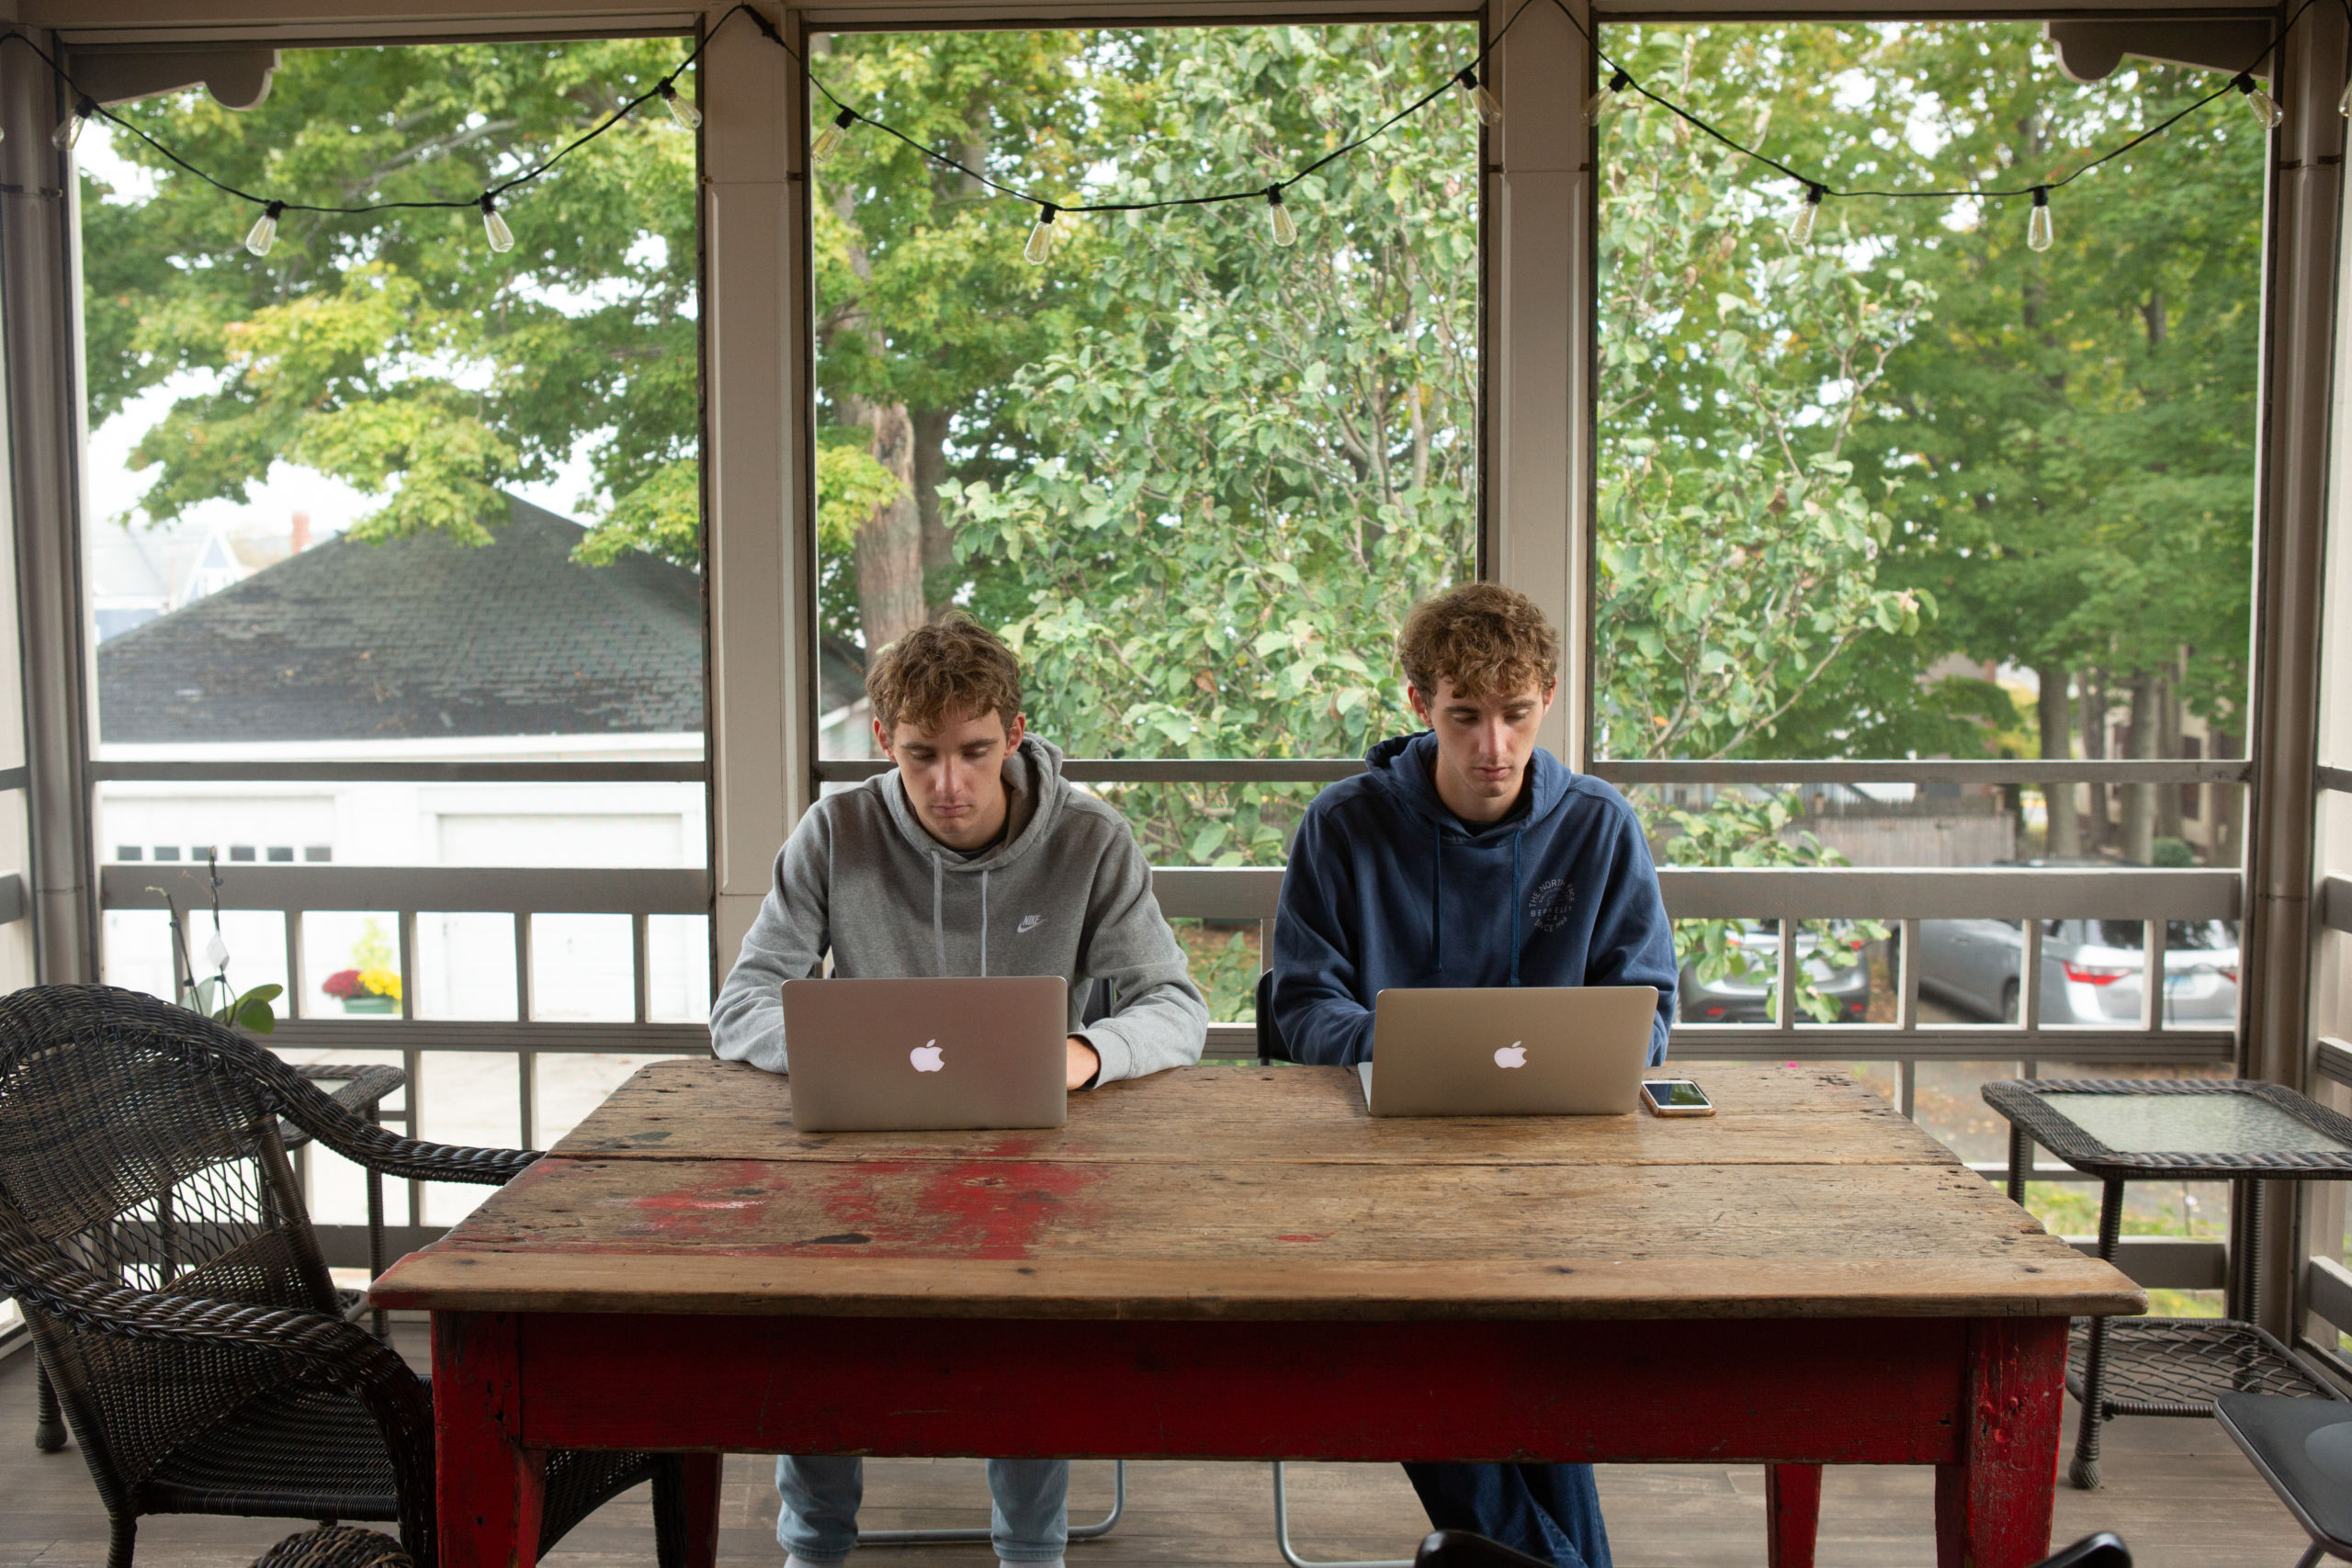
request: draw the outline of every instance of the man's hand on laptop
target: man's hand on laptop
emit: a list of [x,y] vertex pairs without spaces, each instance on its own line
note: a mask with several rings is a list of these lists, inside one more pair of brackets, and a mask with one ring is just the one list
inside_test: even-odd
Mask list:
[[1075,1035],[1068,1037],[1066,1087],[1069,1089],[1083,1089],[1100,1070],[1100,1055],[1083,1039]]

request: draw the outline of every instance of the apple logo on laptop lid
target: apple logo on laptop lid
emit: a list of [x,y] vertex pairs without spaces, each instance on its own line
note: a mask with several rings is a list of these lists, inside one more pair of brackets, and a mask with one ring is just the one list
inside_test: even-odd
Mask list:
[[944,1069],[943,1051],[937,1046],[935,1038],[922,1045],[912,1049],[910,1054],[910,1063],[916,1071],[923,1073],[937,1072]]
[[1515,1042],[1510,1045],[1498,1048],[1494,1053],[1494,1060],[1498,1068],[1508,1069],[1523,1067],[1526,1064],[1526,1050],[1522,1043]]

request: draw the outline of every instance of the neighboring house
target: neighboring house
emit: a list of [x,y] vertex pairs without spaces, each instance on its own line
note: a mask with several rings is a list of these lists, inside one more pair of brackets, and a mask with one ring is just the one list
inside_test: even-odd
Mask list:
[[96,640],[102,642],[239,581],[308,545],[308,515],[296,513],[289,535],[231,534],[218,527],[199,532],[131,528],[119,523],[103,524],[94,534],[87,551]]
[[[638,554],[598,568],[575,561],[580,525],[513,499],[491,545],[472,548],[437,535],[377,545],[334,537],[105,639],[96,651],[101,757],[114,761],[548,761],[620,759],[697,762],[704,753],[703,586],[696,572]],[[533,784],[327,783],[109,783],[100,791],[99,852],[107,861],[200,861],[209,848],[224,863],[311,862],[371,864],[701,866],[707,861],[705,789],[696,782]],[[447,1016],[513,1016],[511,941],[503,964],[469,965],[485,946],[478,916],[449,915],[420,923],[420,1005]],[[539,997],[594,1009],[616,935],[623,986],[628,966],[627,919],[561,917],[581,930],[539,944],[547,964],[581,971],[576,985],[547,973]],[[656,973],[665,1011],[695,1013],[707,974],[706,938],[696,930],[658,938]],[[122,982],[169,987],[162,934],[109,916],[109,969],[153,966],[159,975]],[[364,917],[311,915],[305,925],[311,982],[345,964]]]

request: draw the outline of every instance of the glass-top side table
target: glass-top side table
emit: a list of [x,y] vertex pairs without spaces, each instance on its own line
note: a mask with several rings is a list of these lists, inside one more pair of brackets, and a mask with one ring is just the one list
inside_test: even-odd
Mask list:
[[[2263,1224],[2262,1181],[2352,1179],[2352,1120],[2281,1086],[2244,1080],[2187,1079],[1998,1080],[1983,1086],[1983,1099],[2010,1122],[2008,1196],[2021,1204],[2033,1144],[2103,1183],[2098,1255],[2111,1264],[2118,1250],[2125,1185],[2132,1179],[2205,1179],[2245,1183],[2245,1236],[2232,1236],[2233,1260],[2259,1254]],[[2100,1427],[2116,1416],[2211,1416],[2220,1393],[2241,1392],[2340,1399],[2335,1389],[2259,1325],[2258,1273],[2245,1270],[2246,1290],[2224,1318],[2150,1318],[2077,1321],[2071,1337],[2066,1386],[2083,1406],[2070,1479],[2078,1489],[2098,1486]]]

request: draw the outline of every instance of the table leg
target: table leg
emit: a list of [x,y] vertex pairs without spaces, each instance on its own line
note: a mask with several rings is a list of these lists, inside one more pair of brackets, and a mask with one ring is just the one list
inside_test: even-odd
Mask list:
[[2067,1339],[2067,1321],[2058,1318],[1972,1319],[1959,1461],[1937,1466],[1936,1511],[1939,1568],[2025,1568],[2048,1551],[2052,1519]]
[[[2092,1317],[2088,1325],[2076,1449],[2069,1477],[2073,1486],[2082,1490],[2096,1489],[2099,1483],[2099,1451],[2104,1421],[2104,1362],[2109,1326],[2106,1317]],[[2112,1264],[2119,1247],[2125,1184],[2120,1179],[2108,1179],[2104,1185],[2098,1244],[2100,1260]]]
[[1766,1492],[1769,1568],[1814,1568],[1822,1483],[1822,1467],[1818,1464],[1768,1464]]
[[535,1568],[541,1528],[544,1454],[514,1441],[520,1416],[516,1319],[513,1314],[435,1312],[433,1321],[434,1388],[439,1568]]
[[680,1456],[684,1468],[684,1501],[686,1517],[684,1568],[716,1568],[718,1547],[720,1489],[725,1456],[718,1453],[689,1452]]

